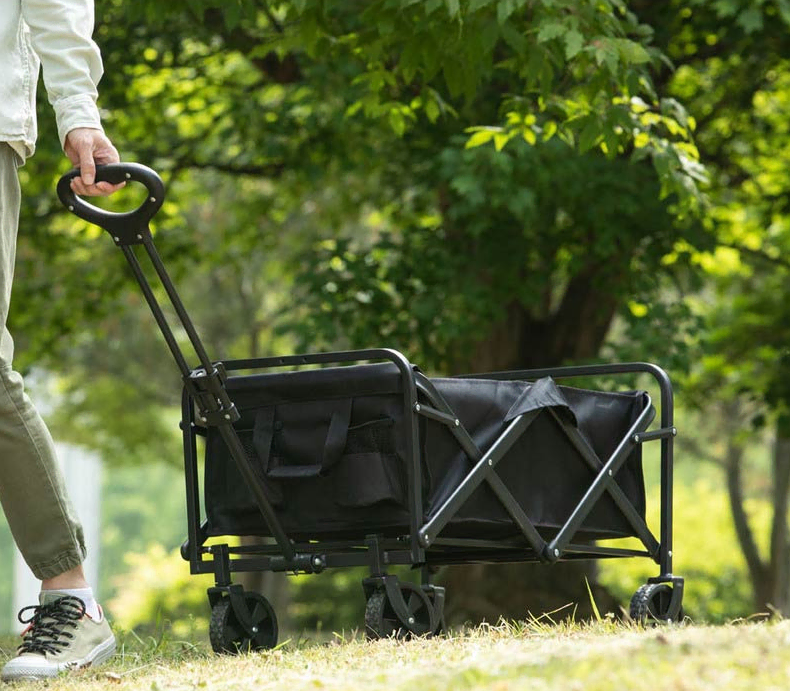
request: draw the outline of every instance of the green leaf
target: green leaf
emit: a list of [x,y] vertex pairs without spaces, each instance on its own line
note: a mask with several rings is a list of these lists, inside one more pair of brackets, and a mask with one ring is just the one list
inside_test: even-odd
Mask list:
[[500,24],[502,24],[516,11],[518,4],[516,0],[499,0],[497,7],[497,18]]
[[223,17],[226,27],[231,30],[238,26],[241,16],[241,8],[238,2],[230,2],[225,5],[223,13]]
[[547,141],[553,137],[556,134],[558,127],[556,122],[552,120],[548,120],[543,127],[543,141]]
[[501,151],[507,143],[512,137],[510,133],[500,132],[494,135],[494,143],[496,151]]
[[464,72],[463,65],[457,61],[446,61],[442,71],[445,81],[452,96],[458,96],[463,93],[468,75]]
[[581,33],[574,29],[570,29],[565,35],[565,51],[566,59],[570,60],[580,52],[584,46],[584,38]]
[[646,49],[639,43],[625,39],[616,39],[620,54],[624,62],[635,64],[642,64],[650,62],[650,56]]
[[782,19],[786,24],[790,25],[790,0],[776,0],[776,6],[780,15]]
[[762,12],[759,7],[752,6],[740,13],[738,17],[737,22],[744,30],[748,34],[753,33],[762,29],[764,24]]
[[488,143],[493,140],[496,135],[498,134],[499,130],[490,128],[476,130],[465,144],[465,148],[468,149],[474,148]]
[[520,54],[526,51],[529,44],[525,35],[519,31],[510,23],[506,23],[500,27],[501,35],[504,40],[515,52]]
[[398,110],[393,109],[389,113],[389,119],[390,125],[397,136],[403,136],[406,129],[406,123],[403,114]]
[[456,18],[460,13],[460,0],[445,0],[449,16],[452,19]]
[[588,116],[584,119],[585,123],[578,137],[578,144],[579,150],[583,153],[593,148],[601,136],[601,131],[600,126],[597,120],[594,116]]
[[425,113],[430,122],[436,122],[440,115],[440,110],[439,106],[435,100],[431,98],[426,102],[424,107]]
[[598,65],[606,64],[607,67],[612,74],[616,74],[620,56],[620,52],[614,39],[600,38],[595,41],[596,47],[594,53],[595,58]]
[[537,42],[546,42],[562,36],[568,32],[568,29],[566,25],[559,22],[555,22],[546,22],[541,24],[537,34]]

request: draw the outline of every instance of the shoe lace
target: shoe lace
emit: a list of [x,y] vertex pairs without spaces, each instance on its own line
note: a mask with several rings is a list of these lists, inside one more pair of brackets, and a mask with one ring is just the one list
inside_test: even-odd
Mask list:
[[[56,654],[69,645],[75,635],[67,630],[76,628],[79,621],[85,614],[85,606],[81,599],[71,596],[64,596],[48,604],[28,606],[22,609],[18,614],[19,623],[30,624],[23,634],[23,641],[19,648],[19,653],[49,653]],[[32,610],[31,614],[25,618],[24,614]]]

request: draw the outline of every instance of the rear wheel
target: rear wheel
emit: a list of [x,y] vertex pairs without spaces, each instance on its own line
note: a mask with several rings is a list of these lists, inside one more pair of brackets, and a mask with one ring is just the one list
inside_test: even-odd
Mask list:
[[[257,593],[245,592],[242,596],[242,605],[245,609],[241,616],[234,611],[230,597],[226,596],[216,602],[212,608],[209,633],[212,648],[215,652],[235,654],[257,650],[273,648],[277,644],[278,626],[275,612],[266,598]],[[242,622],[246,619],[247,625]]]
[[409,582],[400,582],[398,586],[405,603],[408,615],[405,621],[401,620],[390,601],[384,588],[376,589],[368,598],[365,614],[365,628],[367,637],[374,640],[382,638],[394,637],[401,639],[413,636],[429,635],[435,633],[431,628],[431,622],[433,611],[433,606],[427,594],[419,587]]

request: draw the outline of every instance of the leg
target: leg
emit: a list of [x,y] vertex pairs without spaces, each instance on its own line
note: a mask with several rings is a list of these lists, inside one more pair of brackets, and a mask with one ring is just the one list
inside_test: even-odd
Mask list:
[[0,499],[16,543],[34,574],[41,579],[49,579],[76,568],[81,564],[85,552],[82,529],[66,495],[63,481],[56,459],[53,441],[43,421],[25,392],[22,377],[12,369],[13,341],[5,325],[11,295],[20,199],[15,154],[8,145],[0,143]]
[[81,564],[52,578],[42,580],[42,590],[68,590],[89,588],[90,586],[86,580]]
[[[20,204],[20,194],[15,155],[9,146],[0,141],[0,499],[16,543],[34,574],[44,582],[39,605],[24,608],[20,613],[20,621],[29,623],[17,655],[5,664],[0,675],[3,680],[43,679],[57,675],[61,671],[99,664],[115,654],[115,639],[85,580],[81,565],[85,552],[82,528],[68,500],[49,431],[25,392],[22,377],[12,369],[13,341],[5,325],[10,301]],[[89,617],[88,604],[94,614]]]

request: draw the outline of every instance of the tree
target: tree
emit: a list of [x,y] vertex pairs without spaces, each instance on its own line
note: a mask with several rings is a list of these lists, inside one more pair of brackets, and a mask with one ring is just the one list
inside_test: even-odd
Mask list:
[[[703,437],[702,457],[713,457],[724,470],[735,528],[751,577],[757,611],[775,610],[786,615],[790,609],[790,550],[787,515],[790,480],[790,454],[787,409],[787,263],[784,259],[788,247],[787,202],[786,112],[790,82],[785,76],[790,54],[787,26],[790,16],[785,3],[697,2],[680,6],[676,21],[666,25],[666,51],[679,66],[670,83],[671,92],[685,103],[697,123],[696,140],[711,177],[709,217],[705,221],[718,241],[712,252],[696,254],[690,261],[707,274],[706,291],[695,299],[705,322],[697,346],[698,357],[684,391],[687,399],[726,422],[710,439]],[[763,428],[772,429],[773,445],[766,497],[773,511],[768,549],[761,554],[757,530],[748,513],[749,468],[745,452],[752,438]],[[679,247],[681,253],[695,250]],[[646,3],[644,11],[655,11]]]

